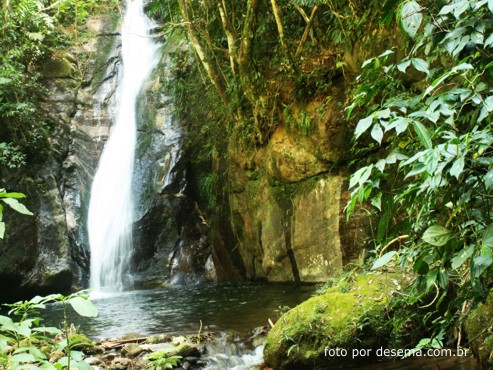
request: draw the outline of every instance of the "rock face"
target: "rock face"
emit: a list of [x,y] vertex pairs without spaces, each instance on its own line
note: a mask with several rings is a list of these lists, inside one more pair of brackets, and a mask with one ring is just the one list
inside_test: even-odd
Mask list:
[[143,88],[137,104],[138,132],[134,180],[136,216],[134,231],[134,251],[133,262],[134,278],[137,285],[144,286],[163,282],[186,283],[215,279],[214,268],[210,269],[206,267],[210,254],[210,248],[205,235],[205,230],[195,206],[195,202],[187,195],[187,160],[184,153],[183,144],[187,134],[185,123],[179,120],[175,108],[172,91],[180,58],[187,50],[187,46],[181,42],[169,41],[162,49],[162,58]]
[[[253,157],[235,147],[229,147],[229,173],[232,190],[229,197],[235,245],[230,248],[239,250],[246,277],[254,279],[261,278],[276,282],[285,281],[320,282],[339,274],[344,264],[357,257],[370,233],[364,214],[358,214],[352,218],[350,223],[346,223],[344,211],[349,196],[347,182],[348,173],[345,167],[350,142],[342,113],[335,103],[324,106],[326,114],[319,114],[320,107],[313,103],[298,108],[298,115],[314,117],[304,133],[293,127],[300,118],[295,115],[280,123],[268,142],[258,149]],[[336,89],[335,96],[340,93]]]
[[[0,290],[1,297],[9,300],[54,292],[66,292],[87,286],[90,260],[86,221],[92,180],[116,113],[116,93],[122,73],[121,63],[120,14],[92,17],[87,23],[87,30],[92,36],[82,45],[49,59],[42,70],[48,93],[40,107],[56,129],[51,139],[49,153],[43,164],[21,181],[14,174],[10,182],[13,189],[27,193],[26,204],[36,217],[21,216],[14,213],[8,215],[6,240],[0,242],[0,278],[7,282]],[[138,138],[133,188],[135,193],[136,217],[134,240],[135,251],[132,263],[138,285],[170,281],[183,283],[216,279],[215,268],[211,262],[210,251],[195,202],[187,197],[186,164],[182,147],[182,143],[186,135],[185,125],[176,118],[171,91],[180,53],[186,52],[186,45],[171,43],[164,48],[161,61],[142,90],[137,106]]]
[[[264,357],[266,364],[275,369],[301,369],[330,368],[340,366],[345,363],[349,363],[354,367],[356,360],[351,358],[351,348],[375,349],[384,346],[392,349],[393,329],[392,322],[389,318],[389,303],[394,291],[398,290],[404,279],[397,274],[369,274],[364,276],[359,276],[351,283],[341,282],[334,287],[329,289],[322,295],[311,298],[289,311],[280,318],[269,333],[264,350]],[[349,353],[348,357],[326,355],[326,349],[345,349]],[[363,356],[362,361],[367,362],[372,358]]]
[[8,214],[6,238],[0,242],[0,278],[8,282],[0,288],[2,299],[9,300],[54,292],[68,292],[72,287],[79,288],[86,285],[89,262],[89,256],[84,219],[89,198],[90,187],[97,163],[110,128],[114,93],[118,84],[120,62],[119,14],[95,17],[88,22],[87,29],[91,36],[85,44],[71,49],[47,61],[42,71],[48,93],[40,107],[46,118],[54,127],[50,140],[50,149],[43,163],[36,167],[28,169],[24,176],[12,175],[8,185],[27,194],[26,206],[34,213],[34,217],[20,216],[12,212]]

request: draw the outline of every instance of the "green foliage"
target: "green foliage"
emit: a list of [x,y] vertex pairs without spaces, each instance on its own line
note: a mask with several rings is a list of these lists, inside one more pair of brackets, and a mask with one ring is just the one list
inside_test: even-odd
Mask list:
[[3,1],[0,10],[0,88],[0,163],[4,169],[20,169],[28,163],[32,164],[45,159],[50,145],[49,139],[54,127],[39,106],[46,91],[42,81],[42,74],[47,61],[60,59],[60,53],[77,40],[78,26],[83,25],[89,14],[106,9],[112,9],[118,5],[118,0],[97,1],[93,0],[18,0],[14,1]]
[[[491,240],[493,227],[491,200],[493,196],[492,172],[493,160],[491,124],[493,120],[493,64],[492,60],[493,32],[493,16],[490,2],[477,0],[451,0],[438,3],[429,1],[406,1],[400,5],[399,25],[415,40],[410,54],[399,60],[391,50],[364,63],[363,70],[356,83],[353,101],[347,109],[347,118],[363,113],[356,126],[355,139],[364,139],[380,148],[380,159],[357,170],[350,179],[351,199],[347,207],[348,216],[353,212],[357,203],[371,202],[380,217],[377,254],[395,237],[404,234],[410,235],[408,243],[399,251],[402,268],[411,268],[418,276],[415,283],[416,291],[411,300],[418,299],[432,289],[438,289],[436,307],[442,314],[441,318],[432,321],[437,333],[453,326],[460,315],[460,308],[465,301],[474,303],[483,299],[492,282],[493,254]],[[374,263],[381,264],[386,254]]]
[[157,370],[167,369],[171,369],[177,366],[179,361],[183,356],[168,356],[172,349],[168,349],[170,350],[166,350],[156,351],[146,356],[149,361],[148,366],[149,368],[153,367]]
[[200,194],[202,198],[207,200],[208,208],[212,209],[216,208],[217,203],[216,195],[217,191],[218,175],[215,171],[210,173],[206,173],[201,175],[198,182],[198,187]]
[[[25,198],[25,195],[21,193],[8,192],[4,189],[0,189],[0,200],[14,210],[22,214],[27,215],[33,215],[24,205],[16,199]],[[0,239],[3,239],[5,232],[5,224],[3,221],[3,205],[0,204]]]
[[[28,301],[22,301],[7,305],[10,309],[7,316],[0,316],[0,364],[3,368],[22,369],[39,368],[51,370],[60,370],[64,368],[76,368],[82,370],[88,370],[92,367],[83,361],[84,353],[71,349],[79,342],[71,340],[71,335],[76,336],[76,334],[72,334],[67,319],[67,305],[70,304],[80,315],[88,317],[97,315],[97,310],[83,293],[79,292],[66,296],[56,294],[45,297],[37,296]],[[64,319],[61,330],[55,327],[46,327],[41,325],[43,320],[38,314],[51,302],[62,303],[64,310]],[[65,355],[52,364],[49,360],[49,354],[54,351],[64,351]],[[14,321],[13,317],[19,317],[18,321]]]

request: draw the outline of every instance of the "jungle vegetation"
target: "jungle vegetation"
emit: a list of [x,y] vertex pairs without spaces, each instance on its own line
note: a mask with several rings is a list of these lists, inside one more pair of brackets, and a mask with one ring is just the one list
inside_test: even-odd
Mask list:
[[[165,32],[184,31],[193,46],[203,79],[201,87],[208,86],[208,93],[216,96],[216,105],[222,113],[214,123],[202,128],[204,134],[200,139],[211,144],[205,155],[219,163],[217,145],[245,145],[251,149],[266,143],[290,103],[328,98],[332,85],[343,79],[346,86],[345,116],[354,133],[352,159],[347,165],[354,169],[350,181],[351,198],[346,208],[348,217],[359,207],[370,208],[371,218],[377,220],[370,257],[364,269],[386,269],[396,262],[403,270],[417,275],[407,301],[412,305],[431,293],[435,297],[427,307],[434,308],[422,318],[437,339],[459,342],[462,320],[469,310],[484,299],[492,285],[493,242],[492,203],[493,191],[492,124],[493,102],[493,0],[451,0],[431,1],[389,0],[384,2],[348,0],[235,1],[153,0],[149,5],[150,12],[168,24]],[[370,55],[359,68],[359,75],[352,75],[343,54],[357,43],[365,44]],[[386,31],[390,35],[401,34],[399,46],[390,42],[388,50],[371,47]],[[306,133],[307,124],[300,124],[299,135]]]

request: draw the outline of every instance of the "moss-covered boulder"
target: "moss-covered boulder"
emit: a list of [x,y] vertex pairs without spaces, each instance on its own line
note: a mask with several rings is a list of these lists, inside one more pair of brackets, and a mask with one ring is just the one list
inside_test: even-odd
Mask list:
[[[388,311],[390,299],[395,291],[400,289],[405,279],[401,275],[392,273],[375,274],[359,275],[351,283],[343,282],[329,289],[322,295],[311,298],[284,314],[275,325],[268,335],[264,351],[264,357],[266,364],[276,369],[311,369],[321,365],[326,366],[340,365],[349,360],[354,364],[351,358],[351,349],[356,348],[374,349],[387,344],[392,332],[392,323]],[[329,352],[325,349],[347,349],[349,357],[339,356],[325,356]],[[364,361],[368,361],[368,357],[360,357]]]
[[465,322],[465,328],[472,352],[481,362],[485,367],[489,368],[493,366],[493,290],[491,290],[485,302],[481,304],[469,314]]

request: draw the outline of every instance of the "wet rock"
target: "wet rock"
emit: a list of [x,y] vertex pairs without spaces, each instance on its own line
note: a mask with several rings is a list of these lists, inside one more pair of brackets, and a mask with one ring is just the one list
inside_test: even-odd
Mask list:
[[183,336],[176,336],[178,337],[174,337],[172,341],[172,344],[177,345],[178,345],[187,341],[187,339]]
[[127,340],[138,339],[144,337],[141,334],[137,333],[127,333],[120,338],[123,340]]
[[201,355],[200,350],[197,346],[186,343],[182,343],[172,351],[168,354],[171,356],[180,356],[184,358],[187,357],[200,357]]
[[128,356],[128,354],[136,349],[138,349],[142,350],[137,343],[130,343],[125,345],[124,345],[122,349],[121,350],[121,355],[124,356]]
[[140,355],[143,351],[143,349],[141,347],[137,346],[137,347],[128,352],[127,355],[130,358],[134,358]]
[[166,335],[152,335],[154,336],[150,336],[146,339],[145,343],[152,344],[160,343],[169,342],[172,340],[172,336]]
[[168,351],[175,350],[176,346],[170,343],[157,343],[155,344],[142,344],[140,347],[144,350],[153,352],[158,351],[163,351],[161,350]]
[[97,357],[88,357],[84,359],[84,363],[85,362],[90,365],[97,365],[101,364],[102,360]]

